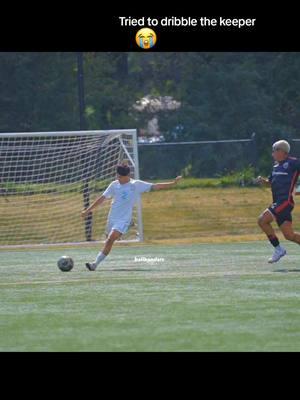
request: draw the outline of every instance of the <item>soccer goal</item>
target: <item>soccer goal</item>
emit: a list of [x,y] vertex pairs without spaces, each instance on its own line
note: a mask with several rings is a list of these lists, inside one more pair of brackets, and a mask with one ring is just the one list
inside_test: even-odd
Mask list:
[[[116,165],[121,162],[127,162],[131,169],[131,176],[135,179],[139,179],[139,172],[136,130],[112,130],[106,131],[43,132],[39,133],[0,133],[0,246],[67,244],[98,242],[105,240],[105,228],[110,201],[105,202],[104,207],[96,209],[91,216],[81,219],[81,210],[87,207],[104,191],[111,181],[116,180]],[[143,234],[141,204],[139,200],[135,208],[131,227],[123,239],[127,241],[143,241]]]

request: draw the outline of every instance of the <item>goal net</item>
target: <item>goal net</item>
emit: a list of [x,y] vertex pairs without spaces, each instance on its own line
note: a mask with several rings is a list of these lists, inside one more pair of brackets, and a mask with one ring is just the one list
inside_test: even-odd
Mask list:
[[[10,133],[0,134],[0,246],[7,246],[79,243],[105,240],[105,230],[110,201],[106,202],[85,219],[81,219],[81,210],[92,203],[116,177],[116,165],[121,162],[126,162],[130,167],[133,179],[139,179],[138,159],[136,130],[112,130],[107,131],[46,132],[38,133]],[[143,240],[140,200],[134,209],[132,226],[122,240],[131,241]]]

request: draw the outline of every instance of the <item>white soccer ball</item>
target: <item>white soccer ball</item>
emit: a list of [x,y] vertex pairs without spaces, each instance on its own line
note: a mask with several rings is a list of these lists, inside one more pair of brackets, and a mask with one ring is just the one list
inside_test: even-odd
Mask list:
[[63,256],[58,260],[57,265],[58,267],[61,271],[66,272],[71,271],[74,265],[73,259],[71,257],[67,256]]

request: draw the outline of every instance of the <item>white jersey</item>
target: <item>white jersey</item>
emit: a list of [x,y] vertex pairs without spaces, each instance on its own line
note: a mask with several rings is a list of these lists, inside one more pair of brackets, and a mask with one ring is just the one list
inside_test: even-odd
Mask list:
[[108,218],[110,221],[117,222],[122,222],[126,224],[130,224],[132,217],[133,208],[140,196],[144,192],[149,192],[154,184],[138,180],[131,179],[128,183],[124,184],[120,184],[118,180],[113,181],[104,192],[103,195],[107,198],[113,198],[111,207]]

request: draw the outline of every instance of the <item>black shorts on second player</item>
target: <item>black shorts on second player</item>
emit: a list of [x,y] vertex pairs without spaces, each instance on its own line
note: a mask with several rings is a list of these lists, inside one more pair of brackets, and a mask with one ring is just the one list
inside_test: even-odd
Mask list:
[[269,207],[268,208],[269,210],[275,218],[278,225],[278,226],[282,225],[285,221],[289,221],[292,222],[292,213],[294,206],[290,203],[286,204],[286,206],[283,202],[283,204],[274,203]]

